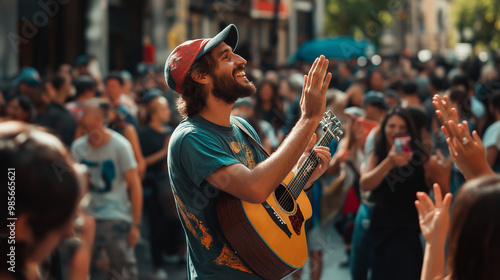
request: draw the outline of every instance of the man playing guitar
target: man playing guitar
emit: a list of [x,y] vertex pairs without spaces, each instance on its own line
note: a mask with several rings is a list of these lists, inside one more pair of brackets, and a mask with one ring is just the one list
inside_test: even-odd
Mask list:
[[[216,212],[216,202],[222,191],[250,203],[263,203],[295,166],[296,169],[310,152],[316,141],[315,131],[325,111],[326,93],[332,75],[326,71],[329,63],[323,56],[316,59],[305,79],[301,100],[301,116],[293,129],[278,149],[267,159],[235,124],[230,115],[231,109],[238,98],[250,96],[256,92],[255,86],[245,77],[246,60],[234,53],[238,40],[238,30],[232,23],[213,38],[187,41],[177,47],[167,59],[165,67],[165,78],[169,87],[180,94],[177,102],[177,106],[184,119],[175,130],[170,141],[167,161],[171,184],[178,210],[187,238],[188,279],[260,279],[241,260],[228,243],[221,231]],[[320,163],[305,185],[307,189],[327,168],[331,156],[328,147],[317,147],[313,149],[319,157]],[[244,119],[236,118],[252,135],[258,141],[257,133]]]

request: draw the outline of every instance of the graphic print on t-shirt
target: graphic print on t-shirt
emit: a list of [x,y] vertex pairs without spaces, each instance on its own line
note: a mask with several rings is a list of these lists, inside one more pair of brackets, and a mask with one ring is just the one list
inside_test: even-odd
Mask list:
[[[174,192],[174,197],[177,203],[178,209],[181,217],[184,222],[186,228],[195,238],[199,240],[202,245],[208,250],[213,250],[212,244],[214,240],[207,227],[202,223],[204,222],[198,220],[194,214],[187,211],[184,204],[182,202]],[[225,244],[221,251],[218,257],[214,262],[220,266],[225,266],[245,272],[250,273],[254,273],[247,268],[239,257]]]
[[252,169],[256,166],[252,151],[249,148],[246,143],[232,142],[231,141],[231,145],[230,145],[232,150],[235,154],[238,160],[250,169]]
[[105,193],[111,191],[112,183],[116,177],[115,170],[115,165],[112,160],[106,160],[102,162],[95,162],[86,160],[82,160],[82,163],[86,165],[88,169],[90,176],[90,191],[94,192]]

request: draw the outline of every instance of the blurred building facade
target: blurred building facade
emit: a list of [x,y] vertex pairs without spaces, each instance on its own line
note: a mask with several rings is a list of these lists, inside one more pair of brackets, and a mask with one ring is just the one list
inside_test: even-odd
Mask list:
[[324,0],[148,0],[144,1],[124,0],[12,0],[0,2],[0,36],[7,39],[0,42],[0,79],[12,78],[22,66],[32,66],[40,70],[44,75],[64,63],[73,64],[80,54],[94,55],[100,62],[101,71],[105,74],[111,69],[126,69],[134,73],[141,62],[161,67],[168,55],[175,46],[188,39],[213,36],[229,23],[236,23],[240,32],[239,53],[252,63],[267,65],[282,65],[303,41],[322,35],[323,23]]
[[423,49],[427,49],[435,53],[443,54],[449,46],[450,38],[450,30],[453,30],[450,14],[450,6],[451,0],[405,0],[403,1],[390,1],[386,10],[373,14],[382,30],[379,49],[382,54],[389,54],[400,53],[406,50],[410,50],[413,54]]

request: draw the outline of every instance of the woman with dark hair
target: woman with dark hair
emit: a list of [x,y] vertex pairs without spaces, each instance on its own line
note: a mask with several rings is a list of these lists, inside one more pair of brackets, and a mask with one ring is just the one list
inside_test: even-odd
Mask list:
[[384,92],[385,88],[385,84],[386,78],[383,71],[378,68],[374,68],[367,71],[366,84],[367,86],[366,91],[374,90],[375,91]]
[[[426,280],[446,279],[487,280],[500,278],[500,268],[498,264],[500,260],[500,202],[500,175],[489,175],[480,177],[465,184],[458,193],[455,199],[451,222],[449,218],[449,212],[452,196],[448,193],[443,200],[438,184],[434,184],[435,198],[435,205],[425,193],[417,193],[418,200],[415,204],[419,214],[420,224],[423,235],[426,240],[425,255],[421,279]],[[448,276],[445,277],[445,243],[448,234],[448,258],[447,269]]]
[[285,123],[285,118],[283,110],[283,106],[282,102],[278,93],[278,86],[274,83],[268,80],[265,80],[259,85],[257,89],[255,110],[257,118],[264,120],[272,124],[275,129],[277,130],[282,127]]
[[8,120],[16,120],[21,121],[27,123],[33,123],[34,119],[35,108],[33,102],[27,97],[23,95],[17,95],[12,98],[8,101],[6,105],[6,109],[5,113]]
[[147,124],[139,129],[138,133],[141,149],[147,166],[146,173],[143,183],[144,212],[147,216],[151,246],[151,255],[154,268],[154,275],[155,279],[167,279],[167,273],[164,268],[164,262],[162,258],[162,252],[170,254],[177,253],[179,248],[184,244],[182,228],[176,211],[174,198],[171,191],[166,161],[168,146],[172,129],[165,124],[170,120],[170,109],[167,99],[163,96],[161,91],[156,89],[151,89],[144,95],[143,100],[147,108],[146,119]]
[[[63,238],[73,234],[73,222],[78,215],[77,206],[83,194],[81,171],[74,165],[68,152],[60,140],[52,135],[21,123],[8,121],[0,124],[0,169],[7,173],[0,178],[0,185],[11,207],[7,212],[7,203],[1,219],[9,223],[0,228],[0,235],[6,238],[0,241],[0,279],[30,280],[41,279],[40,264],[46,259]],[[79,267],[73,271],[70,279],[86,279],[90,260],[90,254],[78,250],[72,263]],[[83,233],[92,240],[93,234],[87,231]],[[90,241],[85,249],[88,253],[92,245]]]
[[[447,190],[449,177],[445,175],[442,168],[434,157],[430,157],[423,145],[421,139],[407,110],[396,107],[385,116],[375,137],[375,148],[370,154],[365,170],[361,171],[360,185],[363,190],[372,192],[368,200],[373,204],[372,215],[369,232],[371,236],[373,246],[372,279],[419,279],[423,255],[419,229],[417,212],[414,206],[415,195],[419,191],[428,193],[428,187],[434,182],[439,182]],[[400,150],[395,143],[395,136],[402,133],[408,134],[410,138],[409,145],[409,151]]]

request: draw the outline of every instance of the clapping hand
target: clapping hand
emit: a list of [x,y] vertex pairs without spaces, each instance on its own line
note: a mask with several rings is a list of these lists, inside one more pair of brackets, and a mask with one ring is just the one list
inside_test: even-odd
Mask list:
[[424,237],[427,242],[440,242],[444,243],[449,227],[449,211],[452,199],[451,192],[445,195],[444,199],[442,198],[442,194],[438,184],[433,185],[435,200],[435,205],[426,193],[422,192],[417,193],[417,200],[415,203],[418,213],[420,229]]
[[451,121],[455,124],[459,124],[459,119],[458,114],[456,108],[451,107],[451,105],[448,96],[444,96],[444,98],[442,98],[437,94],[433,96],[433,104],[436,110],[436,114],[442,125],[446,127],[450,133],[452,137],[456,135],[456,130],[454,126],[449,126],[449,121]]
[[[450,154],[453,160],[468,181],[477,177],[494,173],[488,163],[486,157],[486,150],[477,132],[473,131],[471,138],[467,121],[464,121],[460,124],[456,124],[452,121],[448,121],[447,126],[443,126],[442,129],[446,136],[448,146],[450,150]],[[454,131],[453,136],[451,131]]]
[[487,161],[485,148],[481,140],[476,131],[472,132],[472,138],[469,132],[468,122],[464,121],[460,123],[456,109],[451,107],[448,97],[441,98],[438,94],[433,97],[433,104],[436,109],[436,113],[443,126],[441,127],[446,137],[452,159],[468,181],[469,180],[481,176],[494,173],[489,165]]

